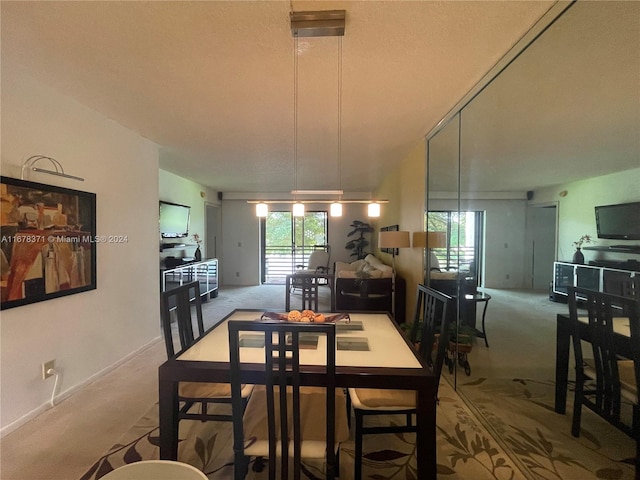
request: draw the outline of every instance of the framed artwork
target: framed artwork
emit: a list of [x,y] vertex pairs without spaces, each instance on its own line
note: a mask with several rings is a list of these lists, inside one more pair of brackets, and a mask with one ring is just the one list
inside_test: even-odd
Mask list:
[[[399,253],[399,248],[380,248],[381,252],[387,253],[390,254],[394,254],[394,249],[396,257]],[[393,226],[381,227],[380,231],[399,231],[399,225],[391,225]]]
[[5,309],[95,289],[96,285],[96,245],[100,239],[96,236],[96,194],[1,176],[0,184],[0,309]]

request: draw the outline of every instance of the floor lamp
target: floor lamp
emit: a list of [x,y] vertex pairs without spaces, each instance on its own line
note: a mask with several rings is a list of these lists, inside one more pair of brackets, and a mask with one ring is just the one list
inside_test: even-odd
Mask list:
[[406,248],[410,247],[410,232],[406,231],[379,231],[378,247],[381,249],[386,248],[392,249],[392,314],[395,318],[395,291],[396,293],[395,279],[396,275],[395,262],[396,249],[401,248]]

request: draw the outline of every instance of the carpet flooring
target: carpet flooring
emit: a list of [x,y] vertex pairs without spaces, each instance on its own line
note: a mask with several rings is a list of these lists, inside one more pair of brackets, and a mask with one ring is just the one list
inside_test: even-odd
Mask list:
[[583,408],[580,438],[571,437],[572,403],[572,390],[569,394],[566,415],[559,415],[554,410],[555,386],[553,382],[515,378],[507,379],[481,378],[473,381],[460,380],[458,393],[471,410],[514,463],[518,465],[528,479],[562,480],[631,479],[635,478],[634,470],[635,444],[633,440],[587,409]]
[[[578,440],[570,436],[570,415],[557,415],[553,410],[554,385],[550,382],[521,379],[483,379],[464,383],[464,393],[454,391],[448,380],[443,379],[440,388],[440,400],[437,416],[437,438],[438,478],[452,480],[517,480],[552,479],[561,480],[634,479],[634,444],[630,439],[590,412],[584,411],[581,436]],[[191,464],[204,471],[211,480],[233,479],[233,462],[231,425],[227,423],[181,421],[180,428],[179,460]],[[363,479],[416,479],[414,434],[366,435],[364,444]],[[157,404],[153,406],[137,423],[79,479],[96,480],[115,468],[135,461],[159,458]],[[353,478],[353,439],[341,445],[340,464],[341,479]],[[321,463],[306,462],[303,478],[314,480],[323,478]],[[402,420],[398,417],[389,416],[366,420],[387,424]],[[248,479],[261,480],[266,479],[266,472],[250,472]]]
[[[526,479],[526,476],[477,417],[445,380],[440,387],[440,401],[437,418],[438,477],[452,480],[475,479],[479,480]],[[233,456],[231,442],[231,425],[227,423],[181,421],[178,460],[191,464],[204,471],[210,479],[233,479]],[[415,434],[366,435],[364,444],[363,479],[416,479]],[[135,461],[159,458],[157,405],[154,405],[118,443],[102,456],[80,480],[96,480],[118,466]],[[342,444],[340,456],[340,478],[347,479],[353,478],[353,439]],[[305,462],[303,478],[311,480],[324,478],[321,463]],[[389,423],[402,420],[395,416],[367,419],[369,425],[376,421]],[[266,470],[261,472],[250,471],[248,478],[258,480],[266,478]]]

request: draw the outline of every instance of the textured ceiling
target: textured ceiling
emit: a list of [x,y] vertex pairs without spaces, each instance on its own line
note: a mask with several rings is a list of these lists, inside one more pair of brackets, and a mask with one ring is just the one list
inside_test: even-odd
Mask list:
[[334,189],[340,187],[349,192],[370,192],[410,151],[555,2],[417,1],[292,2],[294,11],[345,9],[347,17],[342,49],[341,163],[338,159],[338,39],[334,38],[302,38],[298,41],[297,162],[294,166],[294,44],[289,25],[290,2],[275,1],[127,2],[1,2],[2,27],[2,69],[20,65],[42,81],[161,145],[160,167],[223,192],[287,192],[295,186],[301,189]]

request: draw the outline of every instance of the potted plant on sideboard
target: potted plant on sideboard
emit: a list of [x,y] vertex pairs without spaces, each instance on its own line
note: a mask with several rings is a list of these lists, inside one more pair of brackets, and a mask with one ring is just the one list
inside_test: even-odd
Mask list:
[[592,243],[591,235],[584,235],[579,238],[579,240],[572,243],[577,248],[573,255],[573,260],[572,260],[574,264],[584,264],[585,262],[584,256],[582,252],[581,253],[581,248],[583,244],[588,244]]

